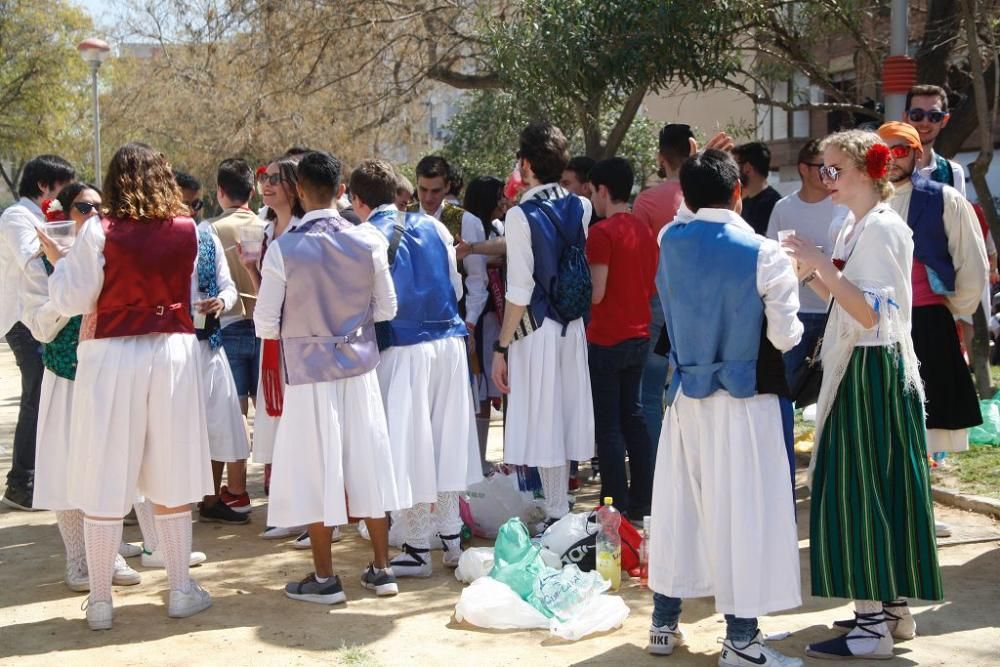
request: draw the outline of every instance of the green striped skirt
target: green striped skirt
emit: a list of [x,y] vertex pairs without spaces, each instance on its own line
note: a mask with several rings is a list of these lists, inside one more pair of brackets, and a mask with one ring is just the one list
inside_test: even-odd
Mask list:
[[905,381],[902,363],[894,348],[884,347],[856,347],[827,418],[816,454],[812,492],[810,526],[812,592],[815,596],[884,601],[907,597],[942,600],[942,586],[937,557],[934,522],[925,445],[926,435],[922,407],[918,395],[904,391]]

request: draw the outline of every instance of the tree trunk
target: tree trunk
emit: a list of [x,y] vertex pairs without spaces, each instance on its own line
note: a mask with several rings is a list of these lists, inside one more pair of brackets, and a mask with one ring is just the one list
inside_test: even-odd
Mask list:
[[[968,47],[980,141],[980,152],[972,166],[973,181],[980,204],[989,223],[989,229],[996,239],[999,232],[996,207],[986,179],[993,152],[993,118],[988,107],[987,88],[976,26],[977,0],[963,0],[962,4]],[[973,348],[970,352],[981,398],[989,398],[992,394],[992,382],[989,364],[989,339],[985,313],[980,308],[974,316],[974,339]],[[997,50],[990,43],[990,59],[995,63]]]

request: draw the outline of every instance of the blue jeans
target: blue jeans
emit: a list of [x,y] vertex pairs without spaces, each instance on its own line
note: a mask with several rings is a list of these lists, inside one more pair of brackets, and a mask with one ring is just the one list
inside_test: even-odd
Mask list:
[[36,438],[40,392],[44,369],[42,358],[42,345],[34,339],[28,328],[18,321],[4,337],[14,355],[21,377],[21,391],[18,416],[14,434],[11,468],[7,476],[7,485],[13,488],[31,491],[33,487],[35,462]]
[[799,368],[805,363],[806,357],[813,353],[818,339],[823,335],[827,318],[826,313],[799,313],[798,317],[804,327],[804,331],[801,342],[783,355],[786,378],[790,389],[794,389],[793,384]]
[[[633,338],[611,346],[589,344],[588,355],[594,411],[595,432],[601,475],[601,497],[612,497],[617,508],[635,519],[649,513],[652,489],[653,465],[649,440],[640,399],[641,377],[650,344],[649,338]],[[626,452],[629,460],[627,476],[625,463]]]
[[654,292],[651,302],[650,344],[641,380],[641,398],[647,431],[651,445],[651,454],[654,465],[662,423],[664,393],[667,380],[669,362],[667,357],[652,352],[664,328],[664,315],[658,295]]
[[222,330],[222,342],[232,373],[239,398],[253,396],[257,393],[261,344],[255,333],[255,328],[252,320],[241,320],[225,326]]
[[[652,625],[659,627],[667,626],[676,627],[680,617],[682,602],[680,598],[671,597],[655,592],[653,596],[654,606],[652,617]],[[758,622],[756,618],[742,618],[726,613],[725,618],[727,626],[726,633],[726,639],[741,646],[748,644],[756,635],[758,628]]]

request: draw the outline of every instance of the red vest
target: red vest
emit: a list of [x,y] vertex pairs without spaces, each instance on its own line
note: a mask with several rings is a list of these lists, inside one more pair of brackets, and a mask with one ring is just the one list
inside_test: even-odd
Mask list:
[[195,333],[190,311],[191,279],[197,255],[197,235],[194,221],[188,217],[178,217],[167,221],[145,221],[102,219],[106,239],[104,249],[104,285],[97,303],[95,339],[162,333]]

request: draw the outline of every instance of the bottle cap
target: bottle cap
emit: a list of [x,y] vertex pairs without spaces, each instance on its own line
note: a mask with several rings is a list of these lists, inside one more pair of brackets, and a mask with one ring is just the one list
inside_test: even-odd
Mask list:
[[651,521],[651,516],[647,515],[643,517],[643,527],[644,531],[648,533],[650,531]]
[[603,498],[603,505],[608,506],[614,505],[613,504],[613,498],[609,496]]

